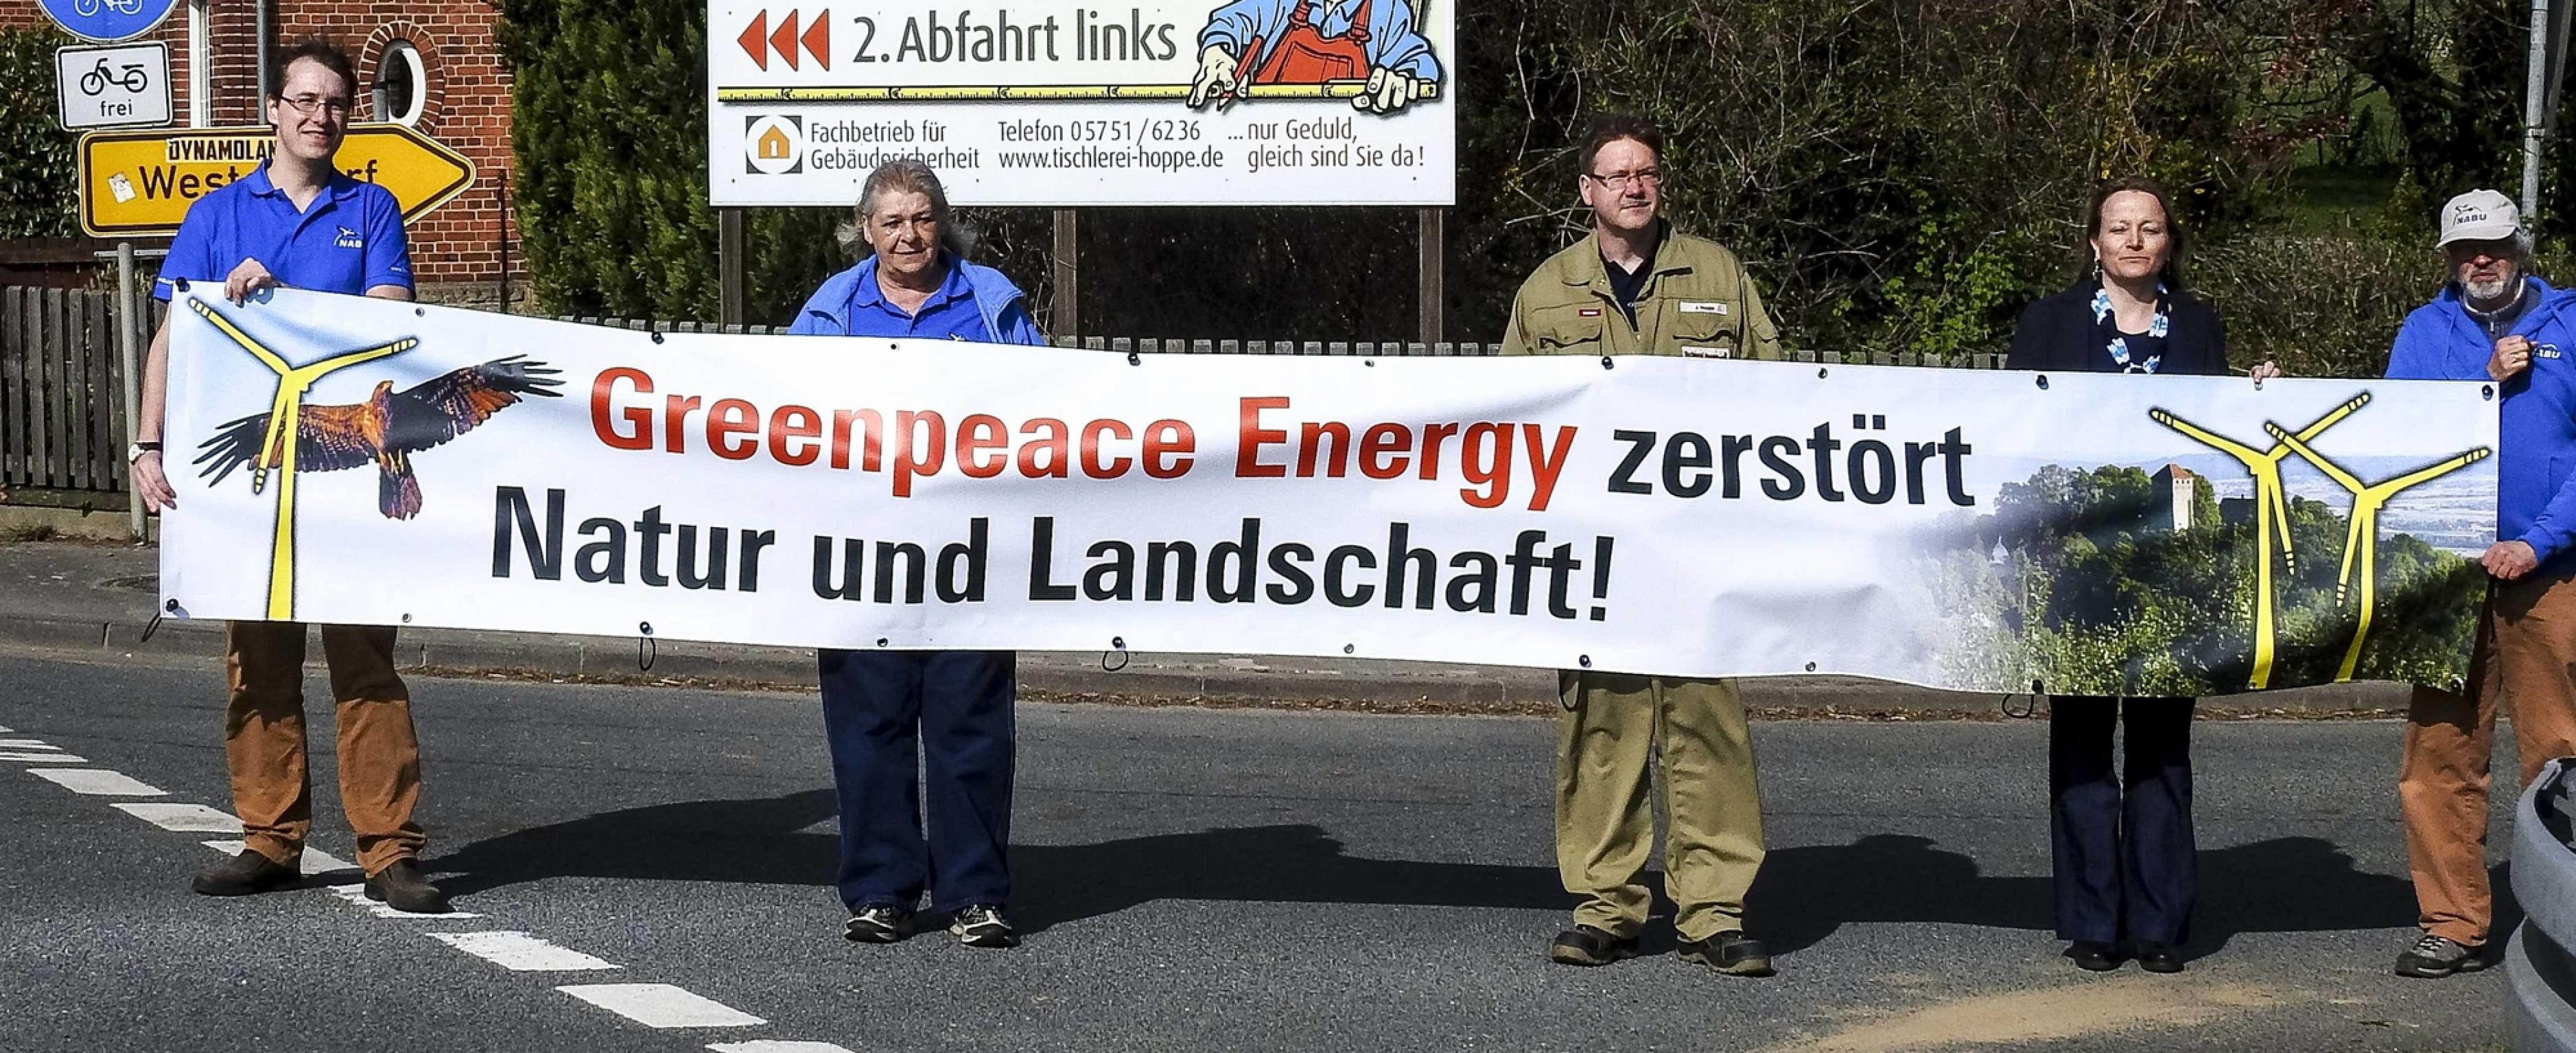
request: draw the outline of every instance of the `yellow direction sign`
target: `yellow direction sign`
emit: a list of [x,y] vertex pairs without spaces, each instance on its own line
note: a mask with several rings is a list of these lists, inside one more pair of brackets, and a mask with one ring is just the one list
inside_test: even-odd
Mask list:
[[[189,206],[203,195],[254,172],[274,147],[274,132],[264,126],[180,130],[162,129],[92,132],[81,137],[78,170],[81,226],[94,237],[174,235]],[[476,177],[472,162],[448,147],[400,124],[353,125],[336,155],[336,164],[351,177],[383,186],[400,202],[406,223],[413,222],[472,187]]]

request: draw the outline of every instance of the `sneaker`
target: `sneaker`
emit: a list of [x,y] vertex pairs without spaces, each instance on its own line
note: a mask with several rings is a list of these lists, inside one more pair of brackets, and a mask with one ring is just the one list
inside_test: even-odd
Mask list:
[[2179,949],[2171,944],[2155,941],[2141,941],[2136,946],[2136,957],[2142,969],[2150,973],[2170,974],[2184,971],[2185,959]]
[[949,931],[962,945],[986,948],[1009,948],[1017,945],[1018,939],[1016,933],[997,907],[988,905],[971,905],[956,912]]
[[902,908],[891,904],[877,904],[864,907],[853,913],[844,926],[845,939],[855,942],[889,944],[901,941],[910,934],[910,913]]
[[450,909],[447,895],[429,882],[411,858],[397,860],[365,880],[364,893],[368,899],[382,901],[395,910],[416,914],[447,914]]
[[253,850],[245,849],[237,855],[205,869],[195,876],[190,886],[198,894],[212,896],[244,896],[293,886],[299,883],[300,875],[295,868],[279,864]]
[[2114,970],[2119,966],[2121,958],[2110,944],[2080,940],[2071,942],[2064,953],[2078,968],[2088,971],[2101,972]]
[[1776,973],[1766,948],[1757,940],[1747,937],[1740,930],[1716,933],[1705,940],[1679,942],[1678,951],[1683,961],[1707,966],[1722,974],[1751,977],[1769,977]]
[[1556,963],[1579,966],[1602,966],[1634,956],[1638,953],[1638,940],[1635,936],[1619,937],[1599,928],[1587,925],[1578,925],[1557,935],[1550,945],[1549,958]]
[[2412,978],[2442,978],[2458,973],[2475,972],[2486,967],[2478,949],[2468,947],[2446,938],[2426,933],[2396,959],[2394,975]]

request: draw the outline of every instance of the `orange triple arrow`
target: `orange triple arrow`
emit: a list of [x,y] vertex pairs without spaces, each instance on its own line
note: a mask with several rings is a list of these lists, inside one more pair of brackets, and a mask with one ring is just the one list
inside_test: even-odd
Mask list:
[[768,68],[772,52],[792,71],[801,68],[797,51],[800,44],[822,69],[830,70],[830,14],[827,8],[808,23],[800,38],[798,31],[799,11],[792,11],[772,30],[765,8],[757,14],[737,39],[738,44],[764,73]]

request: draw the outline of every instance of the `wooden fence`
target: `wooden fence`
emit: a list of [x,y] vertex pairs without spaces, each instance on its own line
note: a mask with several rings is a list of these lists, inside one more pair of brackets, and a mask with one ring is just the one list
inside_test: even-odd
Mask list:
[[[112,291],[0,286],[0,489],[29,488],[122,494],[126,488],[124,449],[127,435]],[[1368,356],[1486,356],[1498,353],[1498,345],[1478,343],[1224,340],[1095,337],[1057,340],[1058,345],[1116,353]],[[1982,354],[1949,364],[1917,354],[1796,351],[1793,360],[1829,365],[1875,365],[2001,367],[2002,355]],[[723,326],[592,317],[559,317],[566,321],[636,330],[765,334],[779,331],[770,326]],[[143,332],[158,324],[160,305],[143,296],[152,316]]]
[[0,286],[0,489],[34,488],[121,494],[126,488],[126,422],[113,293],[101,290]]

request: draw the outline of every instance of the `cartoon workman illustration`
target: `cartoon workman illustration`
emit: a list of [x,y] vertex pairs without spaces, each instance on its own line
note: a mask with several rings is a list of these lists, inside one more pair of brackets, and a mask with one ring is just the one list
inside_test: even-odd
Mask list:
[[1214,10],[1200,37],[1201,63],[1186,104],[1193,108],[1244,95],[1244,85],[1354,83],[1363,86],[1351,103],[1362,112],[1393,113],[1429,95],[1442,76],[1439,60],[1417,26],[1417,0],[1236,0]]

